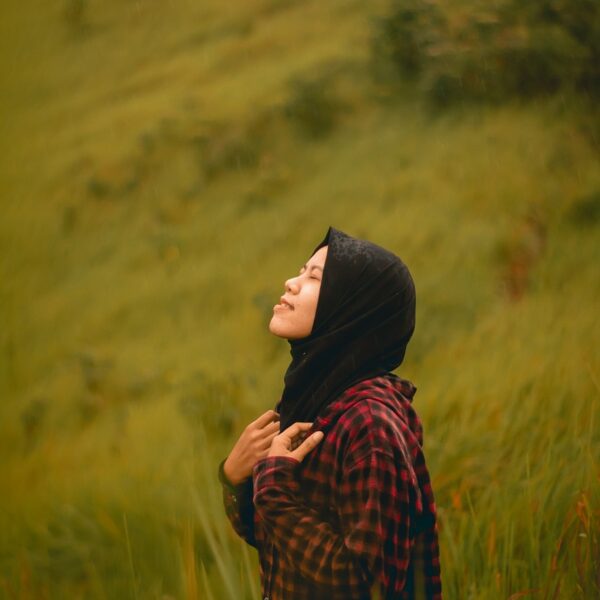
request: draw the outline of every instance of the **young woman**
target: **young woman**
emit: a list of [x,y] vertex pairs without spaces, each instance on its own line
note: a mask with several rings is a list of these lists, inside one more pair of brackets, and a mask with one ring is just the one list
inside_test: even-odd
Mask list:
[[274,308],[269,330],[290,342],[292,360],[285,374],[283,394],[276,407],[249,424],[219,469],[226,512],[236,532],[259,552],[263,598],[271,600],[342,600],[442,598],[435,503],[424,457],[421,423],[411,404],[416,387],[409,381],[390,372],[401,364],[415,325],[415,288],[407,266],[391,252],[331,227],[297,276],[285,281],[285,293]]

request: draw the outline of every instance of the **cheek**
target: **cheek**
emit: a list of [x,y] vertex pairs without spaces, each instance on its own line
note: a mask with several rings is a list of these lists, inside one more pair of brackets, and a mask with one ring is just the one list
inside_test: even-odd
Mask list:
[[310,315],[314,317],[316,310],[318,302],[320,289],[318,288],[314,290],[314,291],[311,295],[310,300],[308,303],[307,308]]
[[304,322],[313,322],[315,315],[319,297],[320,287],[303,290],[306,292],[301,299],[297,300],[295,311],[291,313],[295,318]]

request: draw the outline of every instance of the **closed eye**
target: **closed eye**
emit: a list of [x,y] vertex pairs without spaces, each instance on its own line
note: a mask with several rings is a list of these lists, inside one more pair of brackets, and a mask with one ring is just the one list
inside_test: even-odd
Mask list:
[[[312,275],[308,278],[313,279],[319,281],[320,281],[320,278],[313,275]],[[306,271],[306,269],[302,268],[299,273],[301,275],[305,273]],[[315,272],[313,271],[315,270],[311,269],[311,273]]]
[[[312,265],[310,268],[311,273],[312,273],[317,269],[321,271],[322,272],[323,270],[321,266],[317,265]],[[305,265],[299,270],[300,275],[303,274],[306,270],[306,265]],[[312,276],[309,278],[320,280],[319,278],[314,278],[316,277]]]

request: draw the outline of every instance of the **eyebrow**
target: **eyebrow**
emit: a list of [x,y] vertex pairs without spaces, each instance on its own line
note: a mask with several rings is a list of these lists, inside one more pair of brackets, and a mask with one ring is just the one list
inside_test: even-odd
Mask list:
[[[311,265],[310,269],[312,270],[314,269],[318,269],[322,271],[320,272],[323,272],[323,268],[321,266],[317,265]],[[302,268],[306,269],[307,267],[305,263]]]

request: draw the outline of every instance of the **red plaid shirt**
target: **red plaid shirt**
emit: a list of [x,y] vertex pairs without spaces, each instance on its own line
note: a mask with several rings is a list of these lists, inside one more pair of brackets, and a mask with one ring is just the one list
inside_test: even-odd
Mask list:
[[300,462],[288,457],[266,457],[255,465],[252,478],[234,488],[225,480],[221,462],[220,475],[226,512],[236,532],[259,552],[263,597],[272,600],[351,600],[424,598],[438,600],[442,599],[435,503],[422,449],[422,426],[411,404],[416,388],[412,383],[392,374],[363,381],[348,389],[331,404],[323,415],[315,420],[312,430],[323,430],[324,439]]

